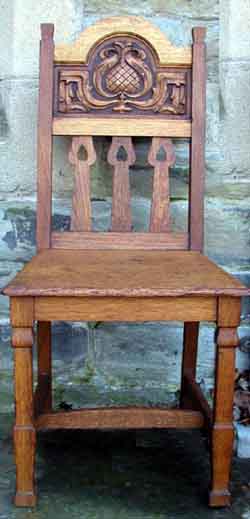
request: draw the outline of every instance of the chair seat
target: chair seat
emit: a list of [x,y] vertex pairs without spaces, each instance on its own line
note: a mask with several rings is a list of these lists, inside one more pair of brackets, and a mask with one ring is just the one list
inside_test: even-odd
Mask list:
[[245,295],[249,292],[240,282],[220,268],[205,256],[197,252],[191,251],[130,251],[126,250],[80,251],[48,249],[38,253],[16,276],[4,290],[5,294],[11,296],[114,296],[139,297],[168,296],[203,295],[227,295],[240,296]]

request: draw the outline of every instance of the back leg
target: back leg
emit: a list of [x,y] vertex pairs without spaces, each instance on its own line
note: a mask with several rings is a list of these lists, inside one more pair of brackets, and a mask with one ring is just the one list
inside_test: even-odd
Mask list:
[[183,351],[182,365],[181,388],[180,404],[181,408],[185,408],[188,409],[192,408],[192,404],[189,399],[186,395],[185,386],[185,374],[189,373],[194,380],[196,376],[197,350],[198,351],[199,326],[199,322],[185,322],[184,325]]
[[36,411],[38,414],[51,411],[52,407],[52,380],[51,345],[51,322],[39,321],[37,324],[37,339],[38,361],[38,390],[37,407]]

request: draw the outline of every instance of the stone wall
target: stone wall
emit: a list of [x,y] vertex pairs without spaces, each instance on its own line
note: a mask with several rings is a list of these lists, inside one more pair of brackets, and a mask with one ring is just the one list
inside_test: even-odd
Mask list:
[[[0,281],[3,286],[35,252],[36,148],[36,125],[37,119],[39,26],[41,22],[54,22],[56,42],[71,41],[86,27],[102,17],[124,14],[142,15],[154,23],[177,45],[185,45],[191,42],[191,28],[196,25],[205,25],[207,29],[207,61],[208,71],[207,94],[206,193],[205,216],[205,253],[245,282],[249,282],[250,230],[250,172],[250,105],[248,100],[250,95],[250,4],[241,1],[241,7],[233,0],[175,0],[143,0],[139,2],[115,0],[60,0],[33,2],[29,0],[2,0],[0,21],[2,40],[0,64]],[[82,400],[100,403],[109,401],[166,401],[166,389],[174,394],[178,389],[182,340],[182,327],[176,324],[98,324],[90,329],[86,324],[54,325],[56,388],[57,400],[69,399],[76,404]],[[67,162],[68,139],[56,137],[54,147],[54,228],[67,228],[69,223],[72,171]],[[152,172],[146,163],[148,140],[138,139],[136,145],[137,161],[131,175],[133,219],[135,228],[140,231],[147,226],[150,204]],[[96,145],[100,151],[100,158],[92,174],[92,192],[95,229],[108,229],[110,216],[111,172],[105,162],[108,140],[97,140]],[[177,162],[171,176],[172,221],[175,228],[185,228],[187,215],[187,195],[188,175],[187,142],[177,144]],[[2,408],[12,402],[9,383],[11,362],[9,343],[8,300],[0,295],[0,317],[2,325],[2,346],[0,352],[0,367]],[[199,364],[199,377],[209,389],[213,383],[213,328],[204,324],[201,333]],[[249,335],[248,317],[250,304],[244,301],[241,331],[242,338]],[[246,367],[249,357],[241,355],[239,362]]]

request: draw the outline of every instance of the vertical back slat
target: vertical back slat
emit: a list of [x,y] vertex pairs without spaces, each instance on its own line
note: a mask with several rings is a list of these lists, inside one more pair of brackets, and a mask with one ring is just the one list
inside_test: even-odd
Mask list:
[[206,78],[205,55],[205,44],[204,40],[206,32],[206,29],[202,27],[197,27],[193,29],[193,57],[192,80],[192,131],[191,154],[191,165],[189,201],[189,220],[190,248],[193,250],[202,251],[203,247],[204,205],[204,184],[205,162],[204,149],[205,151],[205,120],[206,98]]
[[71,231],[91,231],[91,201],[90,178],[90,167],[96,162],[96,155],[93,143],[93,137],[74,137],[72,140],[72,145],[69,154],[69,160],[74,167],[74,188],[72,200]]
[[38,115],[38,169],[37,192],[38,199],[37,212],[37,242],[38,250],[45,249],[50,247],[51,224],[52,184],[52,117],[53,95],[53,70],[54,48],[53,36],[54,30],[53,24],[41,24],[41,31],[40,56],[39,104]]
[[153,188],[150,219],[150,232],[168,232],[170,229],[170,203],[169,180],[169,167],[175,163],[175,156],[174,149],[171,139],[155,137],[152,140],[152,144],[149,152],[148,161],[154,167]]
[[125,232],[131,230],[131,218],[130,195],[129,172],[129,168],[135,161],[135,154],[131,137],[113,137],[111,146],[108,153],[108,162],[114,167],[113,180],[112,216],[112,223],[111,225],[112,231],[117,231]]

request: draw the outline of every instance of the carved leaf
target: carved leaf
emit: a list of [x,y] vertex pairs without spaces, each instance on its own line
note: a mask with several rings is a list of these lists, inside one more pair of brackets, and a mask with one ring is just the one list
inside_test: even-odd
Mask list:
[[187,114],[186,92],[187,88],[187,71],[158,66],[154,54],[148,45],[137,38],[127,35],[128,36],[111,37],[101,42],[90,54],[90,59],[88,63],[72,70],[62,66],[59,71],[59,112],[69,113],[95,111],[103,111],[109,113],[113,111],[119,114],[126,112],[150,112],[154,114],[169,114],[182,115]]

